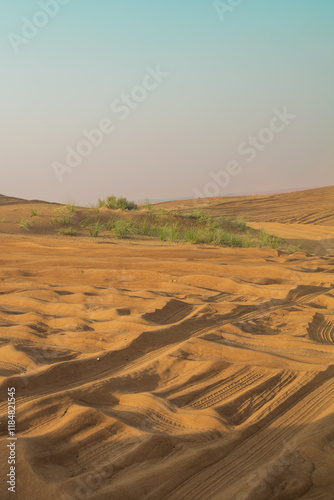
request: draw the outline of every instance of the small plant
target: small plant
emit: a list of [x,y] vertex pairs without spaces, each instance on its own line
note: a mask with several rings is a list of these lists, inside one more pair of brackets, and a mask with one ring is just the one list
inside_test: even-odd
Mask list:
[[187,241],[193,244],[197,244],[199,241],[199,230],[196,228],[190,227],[192,228],[187,229],[185,232],[184,236]]
[[106,230],[110,231],[111,230],[112,230],[117,219],[110,218],[106,223]]
[[198,243],[211,244],[213,243],[213,235],[214,233],[205,228],[203,229],[199,229],[198,232]]
[[73,215],[64,215],[62,220],[62,224],[65,225],[69,224],[71,222],[72,216]]
[[102,208],[102,207],[106,206],[106,200],[102,199],[99,198],[98,201],[98,208]]
[[3,214],[0,218],[0,222],[5,223],[3,222],[7,222],[6,214]]
[[275,235],[271,235],[267,233],[263,230],[260,230],[259,234],[259,238],[262,246],[262,244],[267,247],[270,247],[276,249],[276,248],[284,243],[284,241],[282,238]]
[[161,241],[165,241],[167,237],[167,227],[165,226],[161,227],[160,226],[157,230],[157,233]]
[[149,200],[148,198],[145,202],[146,203],[146,207],[148,211],[151,211],[152,207],[152,205]]
[[209,215],[205,214],[202,208],[201,209],[195,208],[190,215],[191,217],[195,218],[200,222],[206,222],[211,218]]
[[219,230],[216,230],[213,236],[213,242],[218,245],[222,246],[235,247],[242,247],[243,245],[243,240],[239,236],[233,235],[233,234],[222,229],[217,229]]
[[88,218],[87,218],[81,221],[79,225],[81,226],[79,227],[86,228],[90,225],[91,225],[92,221],[92,218],[90,217]]
[[276,248],[283,243],[283,239],[275,235],[274,234],[271,238],[270,246],[275,249]]
[[56,229],[56,232],[66,235],[74,236],[78,233],[77,232],[72,226],[68,227]]
[[138,225],[138,229],[137,230],[138,234],[143,235],[149,235],[151,232],[151,227],[150,223],[146,218],[142,223]]
[[237,217],[234,222],[235,226],[241,231],[244,231],[247,227],[245,219],[242,217]]
[[33,223],[28,220],[26,220],[22,218],[20,218],[18,224],[20,227],[26,230],[29,230],[32,225],[32,224]]
[[167,237],[170,242],[177,241],[179,238],[179,232],[178,225],[179,224],[175,223],[170,226],[167,226]]
[[51,219],[50,223],[53,224],[57,224],[58,222],[58,216],[52,218]]
[[212,242],[218,245],[227,245],[228,239],[228,233],[223,229],[217,229],[212,235]]
[[235,247],[243,247],[243,243],[244,243],[242,238],[236,235],[230,234],[228,240],[229,238],[228,245],[228,246]]
[[121,220],[116,220],[113,226],[113,230],[116,237],[117,238],[123,238],[130,232],[131,228],[131,224],[127,221]]
[[92,237],[98,237],[99,233],[105,229],[105,226],[99,221],[96,222],[87,226],[88,231],[89,230],[91,238]]
[[78,208],[74,203],[68,203],[66,206],[67,211],[71,212],[75,212],[79,209]]
[[270,235],[263,230],[260,230],[259,237],[260,240],[265,246],[269,246],[270,242]]
[[38,215],[39,209],[37,208],[38,209],[33,209],[32,208],[31,213],[30,217],[34,217]]
[[252,239],[250,237],[246,237],[243,242],[243,246],[246,248],[256,247],[256,242]]
[[211,231],[213,231],[220,228],[221,226],[221,221],[220,217],[219,219],[209,217],[205,222],[206,222],[206,227]]
[[251,236],[251,232],[249,229],[246,234],[246,236],[243,241],[243,246],[246,248],[254,247],[256,246],[256,242],[254,240]]

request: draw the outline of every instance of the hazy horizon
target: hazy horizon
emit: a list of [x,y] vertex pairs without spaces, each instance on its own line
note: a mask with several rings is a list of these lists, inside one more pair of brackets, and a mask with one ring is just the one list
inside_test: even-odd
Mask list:
[[[251,196],[273,195],[289,193],[312,190],[313,189],[320,189],[334,186],[334,185],[327,185],[329,186],[308,187],[304,187],[289,189],[290,188],[283,189],[255,192],[224,193],[224,194],[220,196],[228,197]],[[137,199],[129,200],[139,204],[152,203],[157,203],[173,201],[184,201],[188,200],[195,199],[194,197],[188,197],[174,198],[171,197],[167,198],[153,198]],[[33,201],[53,203],[60,203],[56,201],[51,199],[41,199],[21,198],[14,195],[9,195],[5,193],[0,193],[0,196],[4,196],[10,198],[26,199],[28,201]],[[82,206],[98,206],[99,199],[97,199],[88,203],[83,203]],[[73,198],[66,200],[68,203],[77,205],[77,200]]]
[[135,200],[193,198],[197,196],[219,196],[322,187],[334,184],[332,139],[334,126],[332,90],[333,84],[334,22],[334,3],[329,0],[294,0],[293,5],[286,0],[220,1],[185,2],[143,0],[118,2],[102,0],[3,0],[2,5],[0,53],[3,69],[0,87],[5,107],[1,116],[1,194],[29,199],[63,202],[73,200],[81,204],[93,203],[111,194],[122,195]]

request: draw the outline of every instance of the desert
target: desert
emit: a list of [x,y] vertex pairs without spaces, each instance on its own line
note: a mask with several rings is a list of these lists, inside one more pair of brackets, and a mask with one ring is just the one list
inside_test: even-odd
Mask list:
[[[100,204],[100,208],[84,208],[0,196],[0,244],[1,248],[0,315],[1,434],[0,451],[2,473],[0,498],[14,498],[6,482],[16,472],[15,499],[108,500],[160,499],[267,500],[325,500],[334,498],[333,356],[334,352],[334,234],[333,187],[280,194],[167,202],[141,206],[136,210],[114,210]],[[234,229],[230,240],[206,242],[198,231],[224,224]],[[182,226],[188,238],[162,236],[156,226],[169,221],[173,230]],[[8,437],[8,407],[15,402],[15,442]],[[15,472],[7,461],[12,446],[15,451]],[[120,219],[128,229],[124,234],[119,232]]]

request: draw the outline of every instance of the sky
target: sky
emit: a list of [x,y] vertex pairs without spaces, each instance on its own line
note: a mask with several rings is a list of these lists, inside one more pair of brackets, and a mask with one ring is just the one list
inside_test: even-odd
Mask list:
[[333,165],[334,0],[16,0],[1,0],[0,32],[1,94],[0,134],[1,194],[31,199],[89,204],[112,194],[133,200],[156,199],[173,199],[234,194],[248,194],[285,189],[320,187],[334,184]]

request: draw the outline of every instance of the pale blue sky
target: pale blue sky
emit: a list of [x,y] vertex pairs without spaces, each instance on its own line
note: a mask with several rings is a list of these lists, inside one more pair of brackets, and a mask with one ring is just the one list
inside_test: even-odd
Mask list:
[[[241,169],[218,194],[256,192],[288,188],[313,187],[333,184],[333,104],[334,2],[330,0],[245,0],[224,15],[222,21],[210,0],[71,0],[63,5],[55,4],[56,0],[1,0],[0,39],[1,75],[0,86],[3,108],[0,118],[1,142],[1,194],[63,202],[74,200],[79,203],[88,203],[110,194],[123,195],[131,199],[193,197],[196,190],[204,194],[212,173],[224,171],[228,162],[234,160],[240,163]],[[94,128],[105,118],[112,120],[115,128],[76,168],[63,174],[60,183],[53,168],[54,162],[66,163],[66,147],[76,148],[79,142],[85,139],[81,130]],[[274,107],[297,116],[261,150],[252,162],[238,152],[239,145],[269,125]],[[168,74],[124,120],[110,108],[112,103],[141,84],[149,66],[153,69],[158,65]],[[26,39],[26,19],[46,25],[35,29],[32,39]]]

